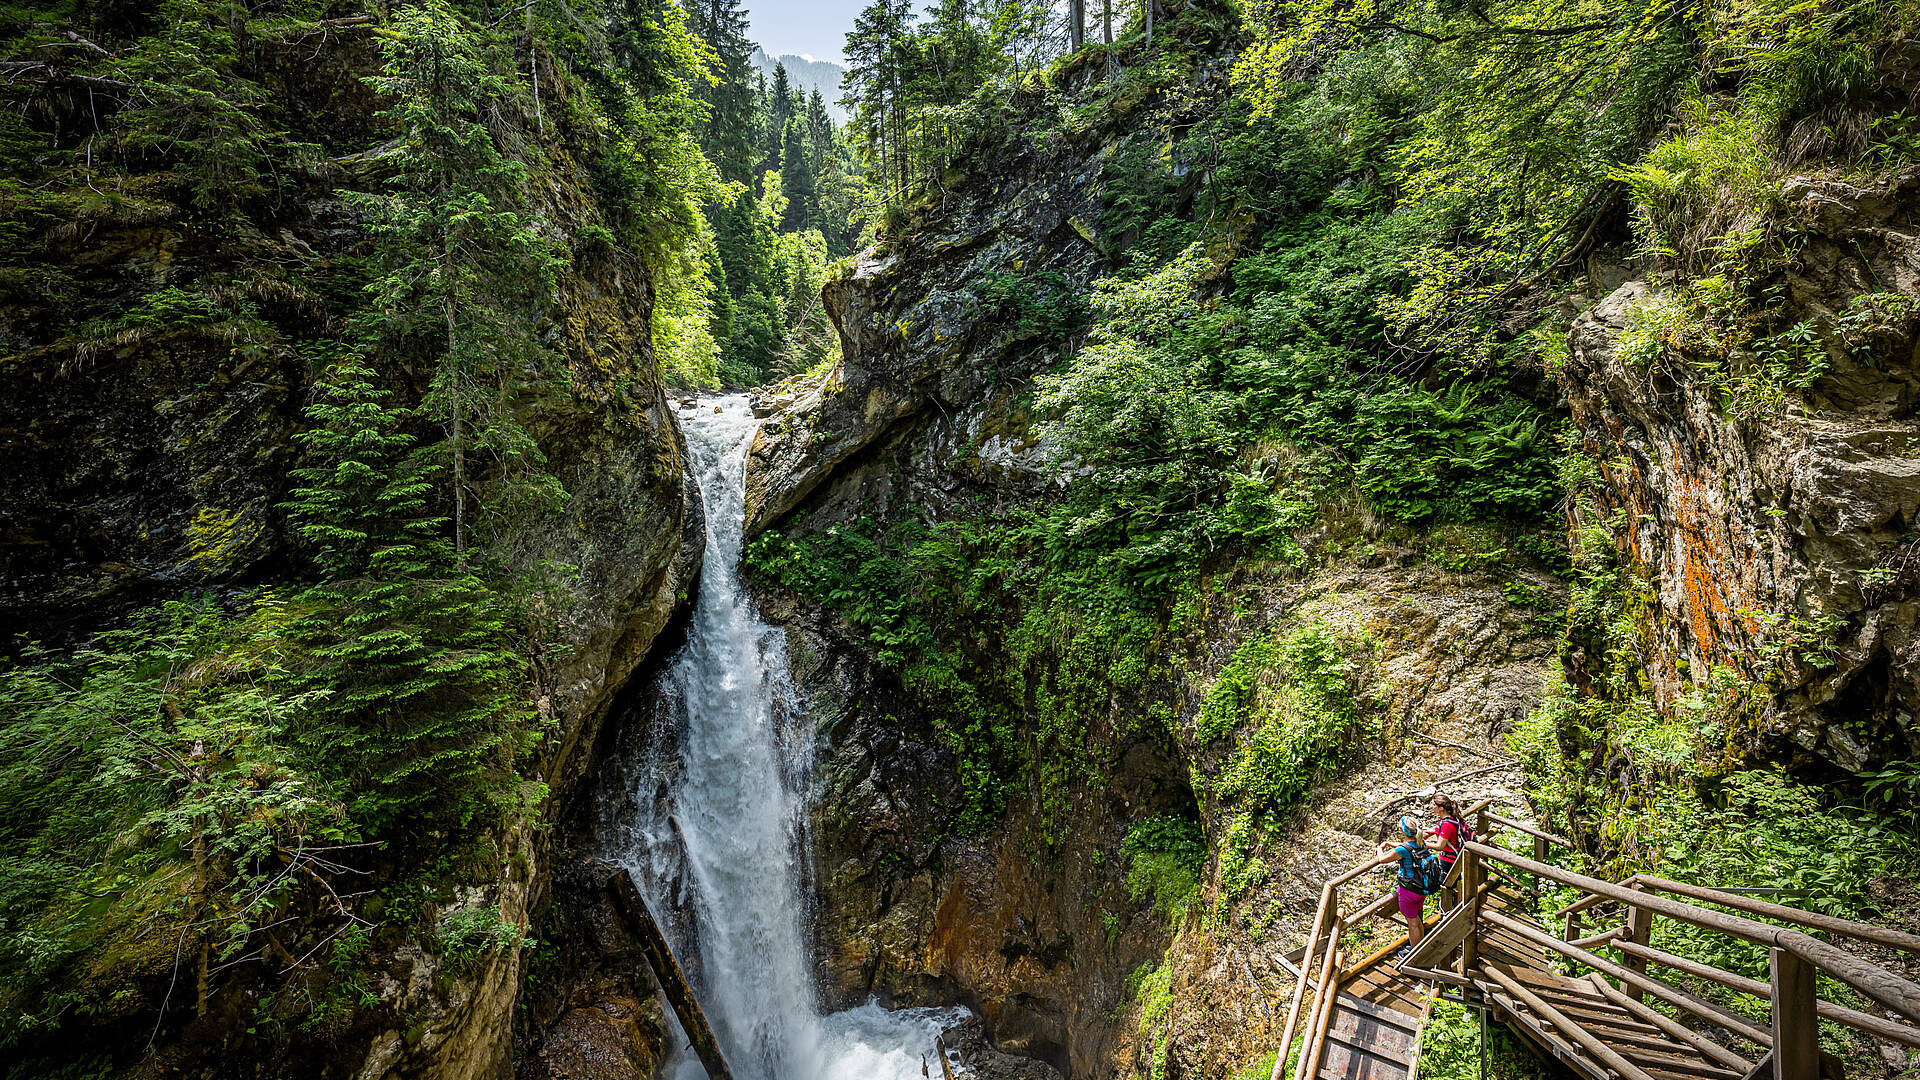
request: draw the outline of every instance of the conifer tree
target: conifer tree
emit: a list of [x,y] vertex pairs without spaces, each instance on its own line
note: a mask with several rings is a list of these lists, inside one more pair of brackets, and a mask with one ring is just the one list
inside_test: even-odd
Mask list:
[[401,821],[434,814],[443,825],[465,825],[509,792],[515,759],[538,734],[526,691],[527,671],[507,605],[461,564],[446,536],[446,519],[431,510],[431,490],[441,469],[407,432],[413,413],[394,404],[359,355],[351,349],[334,359],[307,414],[313,426],[301,436],[305,456],[287,507],[296,533],[310,546],[324,579],[301,596],[287,637],[306,651],[289,665],[285,681],[308,702],[290,728],[304,756],[347,794],[349,816],[376,834]]
[[708,106],[708,118],[700,137],[700,147],[728,181],[750,186],[756,174],[755,137],[758,126],[758,95],[752,61],[753,47],[747,36],[749,22],[741,0],[688,0],[688,27],[712,49],[716,59],[711,82],[701,95]]
[[499,146],[488,119],[507,112],[519,88],[510,64],[467,28],[445,0],[425,0],[396,13],[382,71],[367,82],[391,102],[382,115],[402,133],[395,178],[386,193],[347,193],[365,211],[375,243],[374,327],[388,349],[429,351],[435,358],[426,406],[445,423],[456,557],[465,562],[473,524],[469,513],[475,452],[497,465],[495,506],[551,503],[559,498],[558,483],[542,471],[539,450],[513,416],[524,395],[538,387],[542,348],[531,332],[534,317],[525,304],[545,300],[561,262],[522,207],[527,169],[522,159]]
[[788,201],[780,226],[783,231],[795,231],[813,227],[819,216],[816,179],[802,118],[794,117],[787,124],[781,160],[781,188]]

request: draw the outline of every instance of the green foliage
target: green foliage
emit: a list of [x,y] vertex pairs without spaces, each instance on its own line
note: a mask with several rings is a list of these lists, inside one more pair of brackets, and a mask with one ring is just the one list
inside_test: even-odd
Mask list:
[[321,694],[282,683],[278,634],[289,616],[285,596],[267,592],[231,611],[209,601],[171,601],[78,649],[57,652],[31,645],[0,671],[0,698],[10,717],[0,740],[0,969],[10,990],[0,1001],[0,1045],[31,1033],[84,1000],[72,981],[83,953],[109,945],[87,965],[110,985],[140,964],[148,947],[127,936],[137,923],[158,923],[182,939],[190,926],[221,962],[257,946],[256,929],[289,903],[309,873],[331,873],[324,854],[357,833],[338,790],[286,738],[288,723]]
[[494,135],[486,116],[503,102],[520,104],[512,57],[487,37],[469,32],[447,0],[424,0],[395,13],[394,34],[383,39],[383,69],[365,80],[388,103],[381,116],[402,133],[394,178],[385,193],[343,192],[364,214],[375,243],[367,329],[388,349],[427,347],[438,355],[424,409],[444,418],[449,436],[439,448],[450,464],[454,553],[464,561],[469,529],[491,523],[467,518],[470,455],[491,463],[489,502],[504,518],[532,508],[556,508],[565,496],[517,414],[529,399],[550,391],[558,373],[533,328],[564,262],[524,204],[530,154]]
[[[131,371],[188,347],[217,350],[235,378],[282,380],[302,358],[313,377],[285,506],[294,582],[155,605],[61,648],[21,647],[4,661],[0,689],[14,722],[0,732],[0,828],[8,847],[0,896],[0,1046],[46,1040],[53,1025],[124,1008],[176,963],[179,987],[161,1021],[171,1025],[238,979],[259,978],[247,1035],[330,1037],[379,1000],[368,969],[475,868],[504,824],[536,813],[547,791],[524,767],[550,724],[534,709],[535,656],[548,648],[528,595],[559,583],[513,544],[565,497],[534,440],[534,420],[574,373],[555,343],[564,269],[645,257],[667,313],[655,335],[707,324],[712,290],[700,288],[714,241],[699,211],[728,189],[691,139],[707,57],[673,5],[530,5],[500,23],[438,0],[379,10],[300,3],[259,8],[172,0],[138,10],[53,4],[5,10],[8,120],[0,121],[0,289],[52,312],[45,337],[85,363],[135,354]],[[152,284],[117,295],[44,265],[98,257],[100,240],[131,228],[135,247],[206,235]],[[453,916],[436,940],[456,964],[525,942],[496,916],[471,925]],[[315,56],[324,102],[284,94],[288,55]],[[286,212],[333,205],[324,251]],[[356,119],[376,121],[369,145],[313,147],[286,134],[360,137]],[[196,515],[189,536],[220,539],[231,518],[210,505]],[[372,60],[365,99],[324,81]],[[696,338],[669,362],[714,363]],[[622,357],[609,381],[652,378]],[[316,185],[359,184],[332,203]]]
[[1313,785],[1346,760],[1366,728],[1356,695],[1357,672],[1348,652],[1354,646],[1325,623],[1313,622],[1294,629],[1279,640],[1272,681],[1262,687],[1257,700],[1257,725],[1220,778],[1220,791],[1243,814],[1263,816],[1270,821],[1289,810]]
[[476,908],[458,908],[442,918],[435,930],[434,938],[443,959],[453,972],[470,971],[483,957],[498,952],[511,952],[533,944],[524,926],[504,920],[496,906],[486,904]]
[[302,650],[288,659],[287,681],[313,699],[289,734],[327,774],[355,793],[348,806],[355,819],[377,832],[406,820],[467,829],[513,807],[519,795],[513,765],[541,735],[531,704],[515,606],[466,568],[444,536],[445,518],[431,512],[427,498],[439,470],[400,430],[409,418],[370,384],[368,370],[348,358],[330,371],[309,414],[315,425],[303,437],[308,452],[288,509],[297,533],[314,547],[327,579],[301,596],[285,635]]
[[[1541,1075],[1541,1063],[1502,1023],[1485,1024],[1489,1039],[1486,1048],[1481,1045],[1482,1022],[1475,1011],[1445,999],[1435,999],[1422,1032],[1418,1054],[1420,1066],[1419,1075],[1425,1080],[1480,1080],[1483,1075],[1489,1080],[1524,1080]],[[1481,1071],[1483,1051],[1486,1059],[1486,1072]]]
[[1279,661],[1279,652],[1272,636],[1262,634],[1242,643],[1216,679],[1203,701],[1196,726],[1196,737],[1208,741],[1219,738],[1235,730],[1250,718],[1250,709],[1258,697],[1259,689],[1258,680],[1269,672]]
[[1128,862],[1126,879],[1129,896],[1135,903],[1148,903],[1153,912],[1176,926],[1183,922],[1192,899],[1197,894],[1201,867],[1205,859],[1206,849],[1199,821],[1179,815],[1161,815],[1141,821],[1130,828],[1121,848],[1121,855]]

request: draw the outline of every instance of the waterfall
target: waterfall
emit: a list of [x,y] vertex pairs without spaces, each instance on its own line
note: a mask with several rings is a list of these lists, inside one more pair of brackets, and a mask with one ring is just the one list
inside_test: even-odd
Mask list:
[[[620,771],[604,807],[602,837],[610,856],[630,869],[685,966],[737,1080],[918,1080],[939,1029],[958,1020],[958,1010],[915,1009],[890,1012],[872,1006],[821,1016],[805,936],[807,803],[815,738],[786,666],[783,633],[761,621],[740,580],[746,451],[757,425],[743,396],[706,399],[681,413],[690,461],[704,501],[707,545],[698,593],[685,643],[658,680],[645,750],[615,764]],[[670,1066],[676,1080],[701,1080],[705,1072],[690,1054]]]

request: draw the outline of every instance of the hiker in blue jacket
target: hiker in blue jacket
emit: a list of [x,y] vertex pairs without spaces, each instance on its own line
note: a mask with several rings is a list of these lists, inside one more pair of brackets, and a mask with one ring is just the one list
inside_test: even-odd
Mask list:
[[1400,842],[1392,846],[1383,841],[1379,846],[1379,864],[1398,863],[1395,877],[1398,907],[1408,924],[1409,942],[1401,957],[1418,946],[1424,935],[1424,903],[1439,886],[1440,864],[1430,847],[1433,831],[1421,828],[1415,817],[1408,815],[1399,819]]

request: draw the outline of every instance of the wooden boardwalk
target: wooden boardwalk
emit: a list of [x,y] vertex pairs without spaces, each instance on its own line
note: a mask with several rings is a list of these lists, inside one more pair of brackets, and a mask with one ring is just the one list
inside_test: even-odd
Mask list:
[[[1846,1025],[1893,1045],[1920,1049],[1920,986],[1835,946],[1833,940],[1857,940],[1920,954],[1920,936],[1770,904],[1750,897],[1641,875],[1616,884],[1561,870],[1545,862],[1547,844],[1565,841],[1527,825],[1484,813],[1480,827],[1502,824],[1536,836],[1534,859],[1480,843],[1466,845],[1453,884],[1468,901],[1430,918],[1427,936],[1411,955],[1399,955],[1407,935],[1356,961],[1341,946],[1342,932],[1367,919],[1391,917],[1391,893],[1343,917],[1339,890],[1379,863],[1369,861],[1326,884],[1304,954],[1282,1042],[1299,1053],[1279,1055],[1271,1080],[1304,1080],[1414,1080],[1419,1074],[1420,1039],[1436,993],[1442,989],[1501,1023],[1580,1075],[1598,1080],[1827,1080],[1838,1075],[1838,1062],[1818,1050],[1820,1023]],[[1767,982],[1742,977],[1652,948],[1648,938],[1657,915],[1769,948],[1773,977]],[[1547,929],[1519,882],[1528,878],[1572,885],[1582,898],[1553,914],[1563,920],[1558,935]],[[1677,970],[1696,988],[1707,982],[1766,1003],[1769,1020],[1761,1022],[1650,973],[1650,966]],[[1871,1000],[1880,1012],[1859,1011],[1815,997],[1816,972],[1825,973]],[[1576,939],[1582,913],[1617,912],[1621,926]]]

